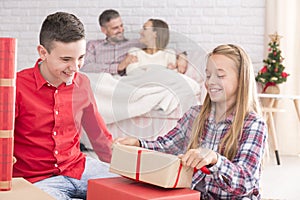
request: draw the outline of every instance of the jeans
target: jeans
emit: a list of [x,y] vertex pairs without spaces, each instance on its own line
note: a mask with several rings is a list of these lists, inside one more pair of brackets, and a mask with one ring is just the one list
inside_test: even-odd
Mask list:
[[47,193],[54,198],[58,200],[72,200],[73,198],[78,199],[86,199],[87,185],[87,181],[90,179],[103,178],[120,176],[109,172],[109,164],[103,162],[99,160],[90,157],[86,157],[85,169],[82,176],[80,180],[61,175],[48,178],[34,183],[34,185]]

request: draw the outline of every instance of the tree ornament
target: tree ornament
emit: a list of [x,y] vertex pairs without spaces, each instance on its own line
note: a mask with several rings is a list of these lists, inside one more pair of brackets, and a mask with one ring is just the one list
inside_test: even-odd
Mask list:
[[278,35],[276,31],[274,34],[270,34],[269,37],[271,38],[271,42],[274,44],[278,44],[279,46],[280,42],[280,38],[281,40],[282,36]]

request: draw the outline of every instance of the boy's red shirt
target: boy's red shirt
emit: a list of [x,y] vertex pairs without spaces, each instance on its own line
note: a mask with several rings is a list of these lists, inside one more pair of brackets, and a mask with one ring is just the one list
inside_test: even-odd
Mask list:
[[80,179],[84,170],[85,162],[85,155],[79,150],[82,127],[83,127],[89,136],[95,151],[100,159],[106,162],[110,162],[111,156],[111,151],[112,137],[98,111],[88,77],[78,72],[70,85],[62,84],[57,88],[52,86],[44,79],[40,73],[38,63],[42,60],[38,60],[33,68],[26,69],[17,73],[16,88],[16,96],[14,142],[14,155],[18,161],[14,164],[13,177],[23,177],[32,183],[55,175],[62,175]]

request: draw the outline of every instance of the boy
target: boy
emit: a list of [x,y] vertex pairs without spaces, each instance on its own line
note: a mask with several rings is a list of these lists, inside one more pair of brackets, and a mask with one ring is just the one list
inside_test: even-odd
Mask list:
[[81,152],[79,147],[82,127],[86,131],[92,143],[94,149],[100,160],[110,163],[112,137],[98,111],[88,78],[84,75],[78,72],[84,61],[86,43],[85,38],[85,33],[83,25],[77,17],[68,13],[58,12],[48,16],[43,23],[40,32],[40,44],[37,48],[40,57],[33,68],[26,69],[17,73],[16,90],[16,108],[14,140],[14,155],[17,159],[13,172],[13,177],[23,177],[55,198],[60,200],[74,198],[86,199],[87,180],[91,178],[109,177],[113,175],[108,172],[107,164],[95,159],[86,156]]

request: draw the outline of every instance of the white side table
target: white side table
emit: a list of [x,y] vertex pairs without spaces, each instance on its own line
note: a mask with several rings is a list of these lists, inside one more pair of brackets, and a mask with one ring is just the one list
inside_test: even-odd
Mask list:
[[269,103],[269,107],[268,105],[263,107],[262,110],[264,114],[264,116],[269,126],[269,135],[271,136],[274,147],[275,154],[278,166],[279,164],[280,166],[280,160],[279,156],[277,139],[274,121],[273,114],[273,113],[278,112],[282,112],[285,110],[276,108],[273,107],[274,103],[275,100],[286,99],[288,99],[293,100],[294,104],[294,107],[296,111],[299,121],[300,123],[300,112],[299,107],[300,95],[294,95],[274,94],[269,94],[261,93],[257,95],[260,97],[258,98],[268,98],[272,100]]

